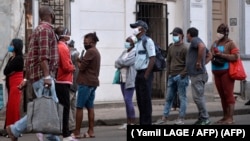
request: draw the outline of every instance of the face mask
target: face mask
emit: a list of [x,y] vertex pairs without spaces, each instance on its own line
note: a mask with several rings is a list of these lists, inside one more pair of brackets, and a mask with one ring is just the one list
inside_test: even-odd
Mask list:
[[128,49],[131,47],[130,42],[125,42],[124,46],[127,50]]
[[70,41],[70,36],[68,35],[63,35],[59,36],[64,38],[66,42],[69,41]]
[[14,52],[14,47],[10,45],[9,47],[8,45],[8,52]]
[[217,32],[217,36],[216,34],[218,40],[222,39],[224,36],[224,34],[218,33]]
[[88,45],[84,45],[84,48],[87,50],[92,47],[91,46],[90,44]]
[[135,36],[139,34],[140,32],[139,28],[134,28],[133,32],[133,36],[134,34]]
[[67,42],[66,40],[67,45],[69,45],[71,41],[72,40],[68,40]]
[[173,42],[176,43],[180,41],[179,36],[173,36]]

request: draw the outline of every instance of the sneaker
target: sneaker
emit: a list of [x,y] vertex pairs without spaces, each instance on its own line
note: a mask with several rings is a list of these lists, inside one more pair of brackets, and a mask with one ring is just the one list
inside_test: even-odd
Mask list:
[[246,105],[250,105],[250,99],[249,101],[244,104]]
[[167,118],[166,117],[162,117],[162,118],[158,120],[153,124],[158,125],[166,124],[167,122]]
[[204,120],[198,120],[193,124],[196,125],[208,125],[212,122],[210,120],[206,119]]
[[72,137],[71,136],[63,138],[63,141],[75,141],[77,140]]
[[126,130],[127,128],[127,123],[125,123],[121,126],[117,128],[121,130]]
[[42,133],[36,133],[36,138],[37,136],[38,141],[44,141],[44,137]]
[[180,118],[179,118],[175,121],[175,125],[183,125],[184,123],[184,119]]

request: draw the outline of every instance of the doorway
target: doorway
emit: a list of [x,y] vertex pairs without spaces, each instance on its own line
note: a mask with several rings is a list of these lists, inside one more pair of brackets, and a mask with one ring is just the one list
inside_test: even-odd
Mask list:
[[[167,8],[167,4],[158,3],[138,2],[136,5],[136,20],[141,20],[145,21],[148,25],[149,28],[147,32],[147,35],[153,39],[156,43],[160,45],[160,47],[165,51],[168,45],[168,27]],[[154,75],[152,95],[153,100],[154,99],[161,99],[165,97],[166,85],[166,71],[163,71],[159,72],[155,72]]]

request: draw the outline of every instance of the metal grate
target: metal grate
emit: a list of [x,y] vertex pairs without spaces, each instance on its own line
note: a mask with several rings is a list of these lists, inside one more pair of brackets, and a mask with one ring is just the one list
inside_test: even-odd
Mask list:
[[65,23],[64,20],[64,5],[65,1],[63,0],[40,0],[39,2],[39,6],[46,6],[44,5],[52,7],[55,13],[55,27],[61,26],[65,26],[64,23]]
[[[160,3],[156,3],[138,2],[136,6],[136,16],[137,20],[142,20],[146,22],[147,23],[149,28],[147,32],[147,35],[151,37],[154,41],[160,45],[162,49],[166,50],[166,49],[168,45],[168,34],[167,36],[168,31],[168,27],[167,10],[167,5],[165,4]],[[152,98],[156,99],[160,98],[161,99],[165,97],[166,87],[166,71],[161,71],[163,72],[156,72],[154,75],[153,87]]]

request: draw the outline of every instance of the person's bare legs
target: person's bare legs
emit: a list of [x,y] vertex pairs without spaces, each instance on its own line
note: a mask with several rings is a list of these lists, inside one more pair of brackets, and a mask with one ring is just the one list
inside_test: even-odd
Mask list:
[[76,121],[74,133],[75,136],[79,136],[80,135],[80,131],[83,118],[83,109],[79,108],[77,108],[76,111]]
[[94,136],[94,116],[95,116],[94,112],[94,108],[87,108],[88,112],[88,116],[89,126],[88,133],[90,136]]

